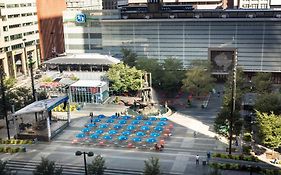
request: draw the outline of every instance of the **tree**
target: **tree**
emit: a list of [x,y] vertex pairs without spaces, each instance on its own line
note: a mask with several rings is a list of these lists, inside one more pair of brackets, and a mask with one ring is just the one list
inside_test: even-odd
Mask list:
[[281,95],[279,94],[263,94],[258,96],[254,106],[254,109],[261,112],[262,113],[266,113],[268,114],[272,112],[273,113],[276,115],[281,115]]
[[6,164],[8,163],[5,161],[0,160],[0,174],[3,175],[8,175],[9,174],[9,170],[7,170]]
[[188,70],[185,75],[185,79],[183,79],[183,88],[190,93],[194,94],[198,96],[203,95],[201,94],[206,94],[212,90],[214,83],[214,78],[211,77],[211,73],[208,71],[204,70],[204,68],[200,66],[197,67],[194,67]]
[[243,122],[240,115],[240,108],[242,101],[242,97],[244,93],[244,89],[241,88],[244,84],[246,81],[243,71],[243,70],[238,68],[236,72],[236,90],[235,95],[236,93],[235,104],[235,109],[233,115],[233,119],[231,115],[232,101],[232,93],[233,73],[228,79],[225,86],[225,91],[223,99],[223,106],[221,110],[216,117],[214,127],[216,131],[217,132],[224,135],[229,135],[229,125],[231,120],[232,120],[233,126],[233,134],[239,135],[241,131]]
[[105,165],[105,161],[103,157],[99,155],[97,155],[94,160],[93,160],[91,164],[88,164],[88,168],[87,166],[89,172],[87,172],[91,175],[102,175],[104,174],[104,170],[106,169]]
[[166,59],[165,59],[163,64],[162,65],[163,72],[160,78],[161,82],[161,88],[165,90],[170,93],[170,92],[174,92],[182,86],[182,81],[184,76],[183,71],[183,66],[180,60],[172,58],[168,58]]
[[152,76],[152,86],[155,87],[159,87],[161,83],[161,79],[163,75],[163,71],[162,64],[161,66],[157,59],[152,59],[144,58],[140,58],[137,60],[136,67],[137,69],[147,71],[145,72],[150,72]]
[[122,48],[121,50],[123,57],[122,62],[123,60],[124,64],[126,64],[131,67],[136,66],[137,54],[131,51],[130,49]]
[[36,166],[36,169],[33,174],[36,175],[61,175],[63,170],[62,167],[56,167],[56,165],[54,161],[50,161],[46,158],[42,157],[41,159],[41,163],[40,164]]
[[151,157],[148,161],[144,161],[145,165],[144,170],[144,175],[160,175],[161,173],[160,171],[159,158]]
[[281,146],[281,117],[280,115],[276,115],[272,113],[271,114],[263,113],[256,111],[257,116],[258,128],[259,126],[258,132],[261,143],[271,148],[277,148]]
[[272,74],[270,73],[264,73],[260,72],[256,74],[252,79],[253,84],[255,85],[255,89],[257,93],[261,94],[270,93],[272,89],[272,83],[271,78]]
[[120,63],[121,64],[116,64],[114,65],[108,70],[107,75],[108,78],[111,83],[111,87],[113,91],[118,92],[123,92],[136,91],[141,89],[142,79],[143,73],[141,70],[137,70],[135,67],[131,68],[128,66],[124,64]]

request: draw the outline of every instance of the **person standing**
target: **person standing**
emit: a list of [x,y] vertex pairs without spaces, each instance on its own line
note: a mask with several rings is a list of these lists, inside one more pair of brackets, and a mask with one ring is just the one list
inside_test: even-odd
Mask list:
[[196,165],[199,165],[199,155],[196,155]]

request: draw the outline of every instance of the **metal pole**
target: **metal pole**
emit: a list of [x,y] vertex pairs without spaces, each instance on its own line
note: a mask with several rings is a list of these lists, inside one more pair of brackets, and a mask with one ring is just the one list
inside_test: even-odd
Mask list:
[[[28,56],[30,69],[31,81],[32,91],[33,99],[34,103],[36,100],[36,93],[34,85],[33,69],[32,56],[30,55]],[[37,113],[35,113],[35,117],[36,123],[38,119],[37,118]]]
[[88,175],[87,171],[87,167],[86,156],[86,152],[83,152],[84,158],[84,163],[85,171],[85,175]]
[[237,52],[235,52],[233,66],[233,76],[232,87],[231,98],[232,96],[231,105],[231,114],[230,119],[229,136],[229,154],[233,153],[232,152],[232,147],[233,131],[233,123],[235,107],[236,91],[236,72],[237,56]]
[[8,138],[9,140],[10,138],[9,125],[7,113],[6,102],[5,90],[4,79],[4,73],[1,69],[0,74],[1,83],[2,95],[2,101],[4,116],[6,121],[6,125]]

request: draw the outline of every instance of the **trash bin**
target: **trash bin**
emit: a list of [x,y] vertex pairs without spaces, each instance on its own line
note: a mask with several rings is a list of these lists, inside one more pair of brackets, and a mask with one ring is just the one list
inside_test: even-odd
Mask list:
[[203,160],[202,163],[202,165],[205,165],[203,166],[207,165],[207,161],[205,160]]

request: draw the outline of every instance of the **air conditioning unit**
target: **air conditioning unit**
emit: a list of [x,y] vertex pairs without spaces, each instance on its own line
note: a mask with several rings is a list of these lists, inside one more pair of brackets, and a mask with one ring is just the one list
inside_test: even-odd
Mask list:
[[227,14],[223,14],[222,13],[221,18],[227,18],[228,17]]

